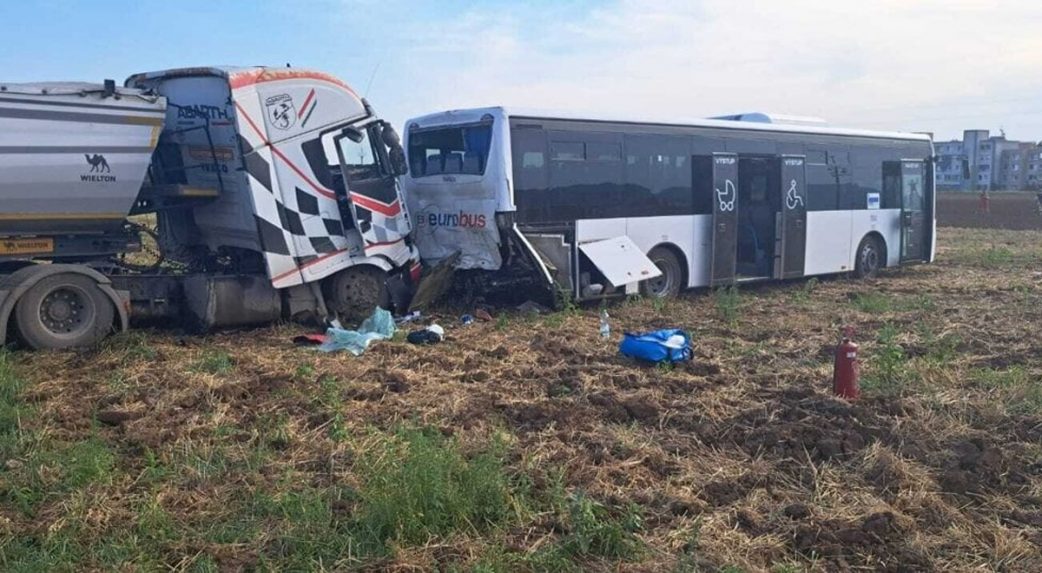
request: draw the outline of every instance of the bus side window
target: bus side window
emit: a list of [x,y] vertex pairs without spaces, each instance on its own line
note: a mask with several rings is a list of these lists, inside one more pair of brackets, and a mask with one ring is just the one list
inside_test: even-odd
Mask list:
[[713,181],[713,156],[697,155],[692,157],[692,175],[693,209],[694,214],[707,215],[713,214],[713,200],[714,196]]
[[854,184],[858,190],[857,203],[850,206],[854,209],[868,209],[868,194],[877,194],[881,195],[883,186],[881,168],[885,155],[882,149],[870,146],[852,147],[852,168]]
[[882,162],[882,172],[883,190],[881,200],[881,208],[886,209],[896,209],[901,207],[900,198],[900,193],[902,181],[901,165],[900,161],[893,160]]
[[513,173],[514,202],[522,221],[530,221],[545,217],[540,210],[547,204],[548,180],[546,153],[546,136],[544,131],[537,127],[529,127],[513,126],[511,130],[511,141]]
[[813,211],[834,210],[838,209],[838,183],[835,170],[828,163],[827,153],[823,150],[806,149],[806,182],[808,198],[807,205],[807,210]]
[[625,182],[626,190],[627,216],[652,216],[676,214],[689,214],[693,212],[694,200],[692,193],[692,169],[690,165],[691,150],[689,138],[675,136],[634,134],[625,136],[626,162]]

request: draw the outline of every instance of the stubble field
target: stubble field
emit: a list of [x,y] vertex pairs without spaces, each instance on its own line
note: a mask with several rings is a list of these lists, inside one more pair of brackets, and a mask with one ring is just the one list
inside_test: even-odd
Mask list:
[[[629,301],[610,307],[615,336],[611,343],[598,338],[598,308],[569,309],[537,317],[499,310],[492,321],[460,327],[453,311],[437,318],[448,328],[448,340],[431,348],[409,345],[401,338],[377,344],[363,356],[323,355],[290,344],[301,327],[283,326],[196,338],[160,331],[127,334],[92,352],[0,353],[0,569],[10,571],[71,570],[260,570],[627,571],[1042,570],[1042,232],[942,228],[937,263],[895,270],[867,283],[840,278],[687,294],[671,302]],[[640,366],[616,354],[618,332],[682,326],[694,335],[695,361],[671,368]],[[833,351],[842,325],[854,325],[861,346],[863,398],[852,404],[829,393]]]

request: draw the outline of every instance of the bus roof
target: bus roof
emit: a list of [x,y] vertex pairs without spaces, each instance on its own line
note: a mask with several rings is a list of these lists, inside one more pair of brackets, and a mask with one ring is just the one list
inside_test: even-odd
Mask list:
[[599,123],[619,123],[637,125],[644,125],[711,128],[715,129],[823,135],[844,136],[913,141],[931,142],[930,135],[918,133],[867,130],[806,125],[778,124],[734,120],[646,117],[642,116],[619,116],[571,111],[556,111],[496,106],[491,107],[451,110],[426,115],[408,120],[406,124],[406,130],[415,125],[421,128],[475,121],[487,114],[500,117],[579,121]]

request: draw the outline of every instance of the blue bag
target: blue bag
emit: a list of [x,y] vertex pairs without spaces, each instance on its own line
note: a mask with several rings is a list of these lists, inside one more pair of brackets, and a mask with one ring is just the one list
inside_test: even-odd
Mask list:
[[665,329],[642,334],[634,333],[625,333],[619,348],[621,354],[640,360],[653,363],[668,362],[674,363],[693,359],[690,337],[685,331],[678,329]]

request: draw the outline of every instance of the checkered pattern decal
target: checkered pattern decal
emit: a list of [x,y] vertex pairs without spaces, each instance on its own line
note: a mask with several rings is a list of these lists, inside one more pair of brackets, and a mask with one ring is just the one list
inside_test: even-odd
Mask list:
[[[276,80],[261,90],[249,85],[233,89],[241,148],[249,177],[255,216],[270,277],[275,288],[284,288],[321,279],[353,264],[356,257],[380,255],[399,265],[405,264],[413,255],[403,240],[408,231],[398,220],[404,217],[396,188],[390,188],[395,200],[386,203],[365,195],[350,193],[358,232],[345,233],[336,192],[328,187],[330,180],[313,171],[304,146],[313,145],[324,125],[332,121],[344,121],[342,116],[323,116],[361,101],[348,89],[331,93],[326,85],[316,92],[315,84],[294,78],[285,82]],[[350,97],[342,102],[321,100],[323,92],[328,99]],[[292,107],[294,101],[301,102],[299,110]]]
[[[302,171],[291,157],[300,152],[293,143],[271,144],[263,139],[264,133],[251,127],[251,115],[243,104],[236,102],[246,128],[240,132],[240,143],[245,159],[246,169],[250,177],[255,216],[270,276],[275,287],[282,288],[302,284],[306,280],[301,270],[318,261],[343,253],[350,259],[349,243],[340,220],[334,192],[323,189]],[[344,265],[328,269],[327,275],[340,270]],[[279,163],[285,163],[286,169],[280,169]],[[308,276],[310,280],[321,278]]]

